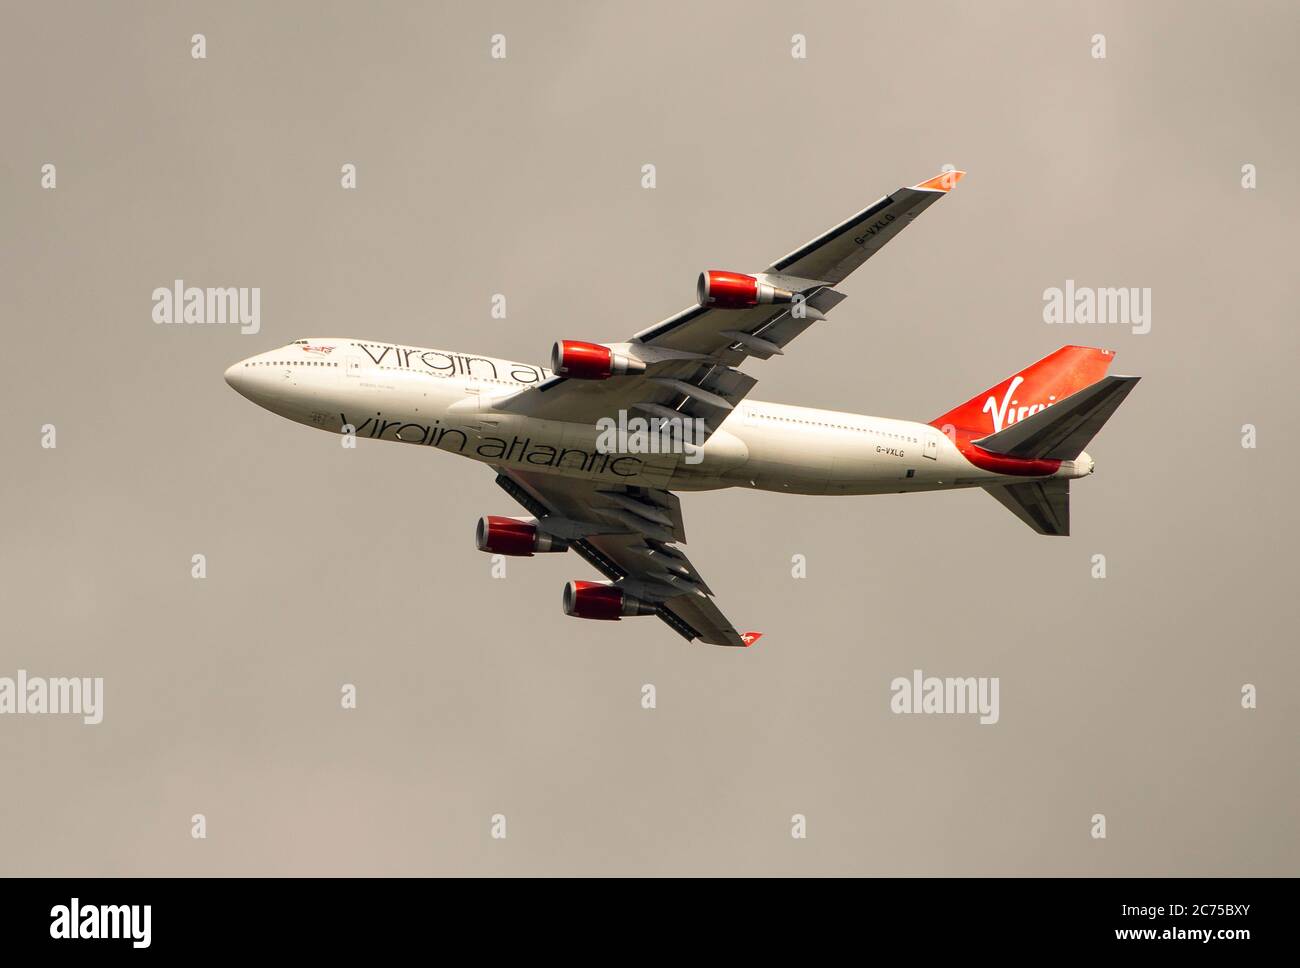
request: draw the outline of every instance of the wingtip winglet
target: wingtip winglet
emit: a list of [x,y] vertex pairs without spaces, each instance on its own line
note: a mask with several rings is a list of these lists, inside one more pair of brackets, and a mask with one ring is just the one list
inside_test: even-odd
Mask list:
[[740,636],[745,647],[747,648],[752,646],[762,637],[763,633],[754,631],[742,632]]
[[961,179],[965,176],[966,172],[962,170],[947,170],[913,187],[919,190],[925,190],[938,191],[946,193],[951,191]]

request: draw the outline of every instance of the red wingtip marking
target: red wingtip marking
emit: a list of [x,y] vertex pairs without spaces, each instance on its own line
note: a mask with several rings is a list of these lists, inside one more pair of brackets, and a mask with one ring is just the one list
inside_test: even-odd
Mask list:
[[750,647],[762,637],[763,633],[752,631],[741,633],[740,636],[745,647]]
[[915,186],[913,188],[950,192],[966,173],[961,170],[953,170],[944,172]]

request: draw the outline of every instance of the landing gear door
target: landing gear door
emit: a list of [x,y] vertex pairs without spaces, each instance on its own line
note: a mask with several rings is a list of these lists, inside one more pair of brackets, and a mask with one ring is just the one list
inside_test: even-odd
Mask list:
[[938,461],[938,437],[933,433],[927,433],[924,440],[923,449],[923,457],[929,459]]

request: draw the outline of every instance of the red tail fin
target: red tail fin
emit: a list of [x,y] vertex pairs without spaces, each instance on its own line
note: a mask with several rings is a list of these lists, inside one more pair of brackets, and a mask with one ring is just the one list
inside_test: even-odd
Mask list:
[[929,423],[942,431],[948,424],[975,439],[1001,431],[1010,425],[1102,379],[1114,357],[1114,351],[1080,346],[1065,346],[1039,361],[1021,370],[963,404]]

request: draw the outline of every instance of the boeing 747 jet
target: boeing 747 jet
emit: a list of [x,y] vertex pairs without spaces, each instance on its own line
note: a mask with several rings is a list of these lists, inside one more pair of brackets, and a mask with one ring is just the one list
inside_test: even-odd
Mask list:
[[1112,351],[1067,345],[931,421],[918,422],[760,402],[748,397],[757,380],[738,368],[749,358],[778,358],[803,331],[820,323],[845,297],[836,287],[959,181],[964,172],[952,171],[887,196],[755,274],[710,270],[699,276],[696,304],[618,343],[561,340],[553,345],[550,367],[356,338],[305,338],[231,365],[224,378],[242,396],[285,418],[329,432],[432,448],[485,463],[526,516],[488,515],[477,522],[476,547],[487,553],[518,556],[573,551],[604,577],[602,581],[574,580],[563,588],[564,613],[597,621],[654,615],[689,640],[724,646],[750,646],[760,633],[738,631],[716,604],[709,586],[681,547],[687,539],[677,492],[740,487],[803,495],[856,495],[983,488],[1037,533],[1068,535],[1070,482],[1093,473],[1094,462],[1084,449],[1139,379],[1106,375]]

